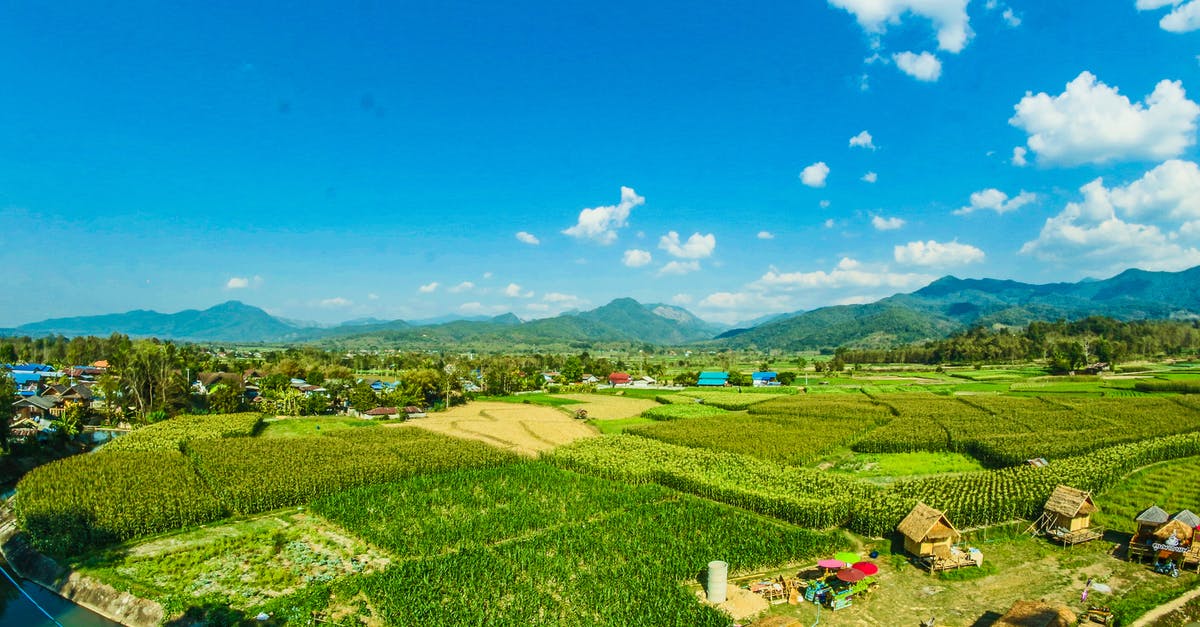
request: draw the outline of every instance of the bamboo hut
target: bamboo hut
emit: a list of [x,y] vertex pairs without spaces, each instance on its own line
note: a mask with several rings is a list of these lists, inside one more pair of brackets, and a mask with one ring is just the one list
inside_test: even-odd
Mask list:
[[896,529],[904,536],[904,546],[906,550],[921,559],[931,572],[972,565],[982,565],[982,555],[975,549],[965,552],[959,550],[953,546],[962,536],[943,512],[919,502],[901,522]]
[[1091,527],[1091,515],[1098,511],[1090,493],[1064,485],[1058,485],[1051,494],[1044,506],[1042,515],[1030,528],[1036,534],[1043,534],[1062,543],[1066,547],[1100,538],[1104,530]]
[[1151,546],[1155,541],[1155,532],[1170,520],[1170,515],[1164,510],[1156,505],[1152,505],[1138,514],[1135,520],[1138,529],[1131,538],[1127,553],[1129,558],[1139,560],[1155,554]]

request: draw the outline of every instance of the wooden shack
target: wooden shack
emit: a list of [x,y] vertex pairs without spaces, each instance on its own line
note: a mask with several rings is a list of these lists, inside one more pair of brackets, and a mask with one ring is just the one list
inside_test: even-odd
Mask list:
[[1134,520],[1138,528],[1130,540],[1127,554],[1130,559],[1140,560],[1155,554],[1151,546],[1156,542],[1155,532],[1170,520],[1170,515],[1164,510],[1156,505],[1152,505],[1140,513]]
[[901,522],[896,529],[904,536],[904,546],[907,551],[919,557],[948,556],[952,546],[962,536],[943,513],[923,503],[919,502]]
[[1101,538],[1104,530],[1091,527],[1091,515],[1098,511],[1090,492],[1059,484],[1051,494],[1044,505],[1042,516],[1031,525],[1030,531],[1038,535],[1045,535],[1068,546]]

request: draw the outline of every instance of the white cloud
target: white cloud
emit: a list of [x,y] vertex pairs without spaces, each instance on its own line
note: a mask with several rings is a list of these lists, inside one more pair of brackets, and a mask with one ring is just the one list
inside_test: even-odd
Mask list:
[[623,264],[628,267],[639,267],[644,266],[652,262],[652,256],[650,252],[637,249],[625,250],[622,259]]
[[940,78],[941,70],[941,63],[936,56],[928,52],[922,52],[918,54],[908,51],[893,54],[892,58],[900,70],[918,80],[925,82],[935,82]]
[[1022,22],[1021,18],[1015,14],[1011,8],[1006,8],[1002,13],[1002,17],[1006,24],[1013,28],[1019,27]]
[[902,246],[898,245],[894,247],[894,258],[898,263],[930,267],[947,267],[964,265],[984,260],[985,254],[980,248],[965,244],[961,244],[956,241],[941,243],[934,240],[910,242]]
[[1010,199],[1006,193],[994,188],[988,188],[971,194],[969,198],[970,204],[954,211],[953,215],[965,215],[982,210],[989,210],[1001,214],[1016,210],[1036,200],[1036,194],[1022,190],[1017,196]]
[[669,231],[667,235],[661,236],[658,247],[674,257],[686,259],[702,259],[711,256],[715,248],[716,240],[713,234],[702,235],[697,232],[692,234],[686,241],[681,243],[679,234],[675,231]]
[[337,297],[327,298],[320,301],[319,306],[326,308],[340,308],[347,307],[353,304],[353,302],[345,298],[339,296]]
[[1159,25],[1164,30],[1175,33],[1191,32],[1200,28],[1200,1],[1196,0],[1138,0],[1136,4],[1137,9],[1141,11],[1158,9],[1171,5],[1171,11],[1160,20]]
[[257,287],[261,285],[264,281],[262,277],[258,275],[256,275],[251,278],[243,277],[231,277],[225,285],[226,289],[244,289],[252,286]]
[[551,311],[551,307],[549,305],[542,303],[530,303],[525,306],[527,310],[539,313],[547,313],[547,314]]
[[379,299],[380,298],[378,294],[374,293],[368,293],[367,297],[369,301],[370,300],[374,301]]
[[878,177],[877,173],[873,171],[869,171],[861,177],[862,181],[870,183],[876,183]]
[[672,298],[672,303],[678,305],[688,305],[694,302],[694,298],[690,295],[681,293],[679,294],[675,294]]
[[685,262],[679,261],[671,261],[663,266],[658,273],[660,275],[681,275],[700,270],[700,266],[698,261],[689,261]]
[[824,187],[826,183],[826,179],[831,169],[823,162],[817,162],[804,168],[799,177],[804,185],[816,188]]
[[645,199],[637,194],[632,188],[621,186],[621,201],[616,205],[588,208],[581,210],[576,225],[564,230],[564,234],[581,239],[589,239],[601,244],[607,245],[613,243],[617,238],[617,229],[625,227],[632,208],[645,204]]
[[775,238],[775,236],[773,233],[764,230],[757,233],[757,238],[763,240],[771,240]]
[[873,143],[873,139],[871,135],[867,130],[863,130],[857,135],[849,139],[849,147],[862,147],[875,151],[876,147]]
[[1094,75],[1085,71],[1069,83],[1063,93],[1056,96],[1027,93],[1014,108],[1016,113],[1008,122],[1028,133],[1027,147],[1037,154],[1039,163],[1065,165],[1099,164],[1122,160],[1159,160],[1177,156],[1195,142],[1196,119],[1200,112],[1200,106],[1188,99],[1180,81],[1161,80],[1144,102],[1132,103],[1115,88],[1098,81]]
[[519,231],[515,236],[517,240],[523,243],[531,245],[536,245],[540,244],[540,240],[532,234],[524,231]]
[[459,312],[471,315],[496,315],[505,313],[508,307],[504,305],[484,305],[478,301],[474,301],[461,304],[458,308]]
[[1194,162],[1170,160],[1156,167],[1128,185],[1108,188],[1100,177],[1081,187],[1082,201],[1068,203],[1060,214],[1047,219],[1038,237],[1024,244],[1020,251],[1046,261],[1069,262],[1077,266],[1114,271],[1132,266],[1153,270],[1180,270],[1200,264],[1200,231],[1195,223],[1200,216],[1200,170]]
[[818,203],[820,207],[820,208],[824,209],[829,207],[831,205],[831,201],[827,200],[822,200]]
[[823,226],[826,228],[832,228],[836,225],[834,219],[830,218],[824,221]]
[[489,271],[484,273],[483,272],[482,278],[485,279],[489,279],[493,277],[493,272]]
[[877,38],[885,32],[888,25],[899,25],[902,17],[908,14],[930,20],[936,30],[939,48],[954,53],[960,52],[973,35],[969,25],[969,19],[966,9],[969,0],[829,0],[830,4],[853,14],[861,27],[873,37]]
[[872,224],[875,229],[880,231],[895,230],[901,228],[906,224],[905,220],[897,217],[885,218],[878,216],[872,216]]
[[448,287],[448,291],[452,293],[459,293],[467,291],[472,289],[476,286],[473,282],[469,281],[464,281],[459,284],[449,288]]
[[1013,147],[1012,160],[1013,165],[1019,167],[1023,167],[1027,165],[1027,158],[1026,160],[1027,149],[1021,146]]
[[516,298],[531,298],[535,293],[531,291],[523,291],[521,286],[515,283],[511,283],[504,289],[504,294],[509,297]]
[[421,293],[431,293],[435,292],[438,288],[440,284],[436,281],[430,283],[419,286],[418,291]]
[[816,289],[869,288],[881,288],[904,289],[924,285],[933,279],[929,275],[914,273],[894,273],[884,268],[872,269],[866,268],[853,259],[846,258],[841,261],[837,267],[829,272],[819,270],[810,272],[780,272],[773,267],[751,286],[786,291]]

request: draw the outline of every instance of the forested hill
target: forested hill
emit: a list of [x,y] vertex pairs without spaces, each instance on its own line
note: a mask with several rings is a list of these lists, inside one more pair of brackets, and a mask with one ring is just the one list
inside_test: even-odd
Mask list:
[[720,340],[723,345],[736,348],[758,347],[797,350],[844,346],[870,348],[895,346],[925,340],[939,339],[974,326],[1024,326],[1034,321],[1073,320],[1096,315],[1121,320],[1162,319],[1192,319],[1200,317],[1200,266],[1179,272],[1154,272],[1132,269],[1106,280],[1037,285],[1005,280],[942,278],[915,292],[892,296],[870,304],[826,307],[769,322],[751,329],[727,332]]

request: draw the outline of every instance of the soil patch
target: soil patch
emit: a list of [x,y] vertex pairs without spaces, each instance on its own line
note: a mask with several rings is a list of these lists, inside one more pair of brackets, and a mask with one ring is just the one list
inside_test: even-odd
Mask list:
[[562,410],[543,406],[493,402],[476,402],[403,423],[402,426],[420,428],[457,437],[482,441],[488,444],[530,456],[582,438],[597,436],[596,430]]

